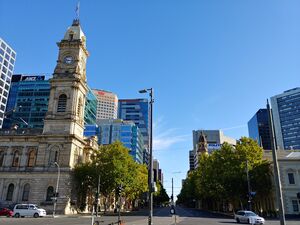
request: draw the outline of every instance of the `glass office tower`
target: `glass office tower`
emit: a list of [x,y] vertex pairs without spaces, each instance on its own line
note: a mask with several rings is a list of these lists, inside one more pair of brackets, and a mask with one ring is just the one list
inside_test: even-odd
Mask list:
[[298,87],[293,89],[285,91],[284,93],[271,97],[271,102],[272,110],[277,146],[282,149],[300,149],[300,88]]
[[98,120],[98,125],[86,125],[85,128],[84,135],[88,137],[93,136],[98,136],[98,144],[103,145],[111,144],[117,141],[122,142],[125,147],[129,149],[129,153],[133,158],[136,162],[142,164],[143,162],[143,153],[144,147],[143,138],[142,134],[137,126],[131,121],[125,121],[117,119],[115,120]]
[[43,128],[43,122],[48,108],[48,104],[50,91],[50,85],[48,80],[45,80],[45,76],[41,75],[20,75],[13,75],[12,80],[12,87],[9,94],[7,112],[7,119],[4,120],[3,128],[10,128],[15,125],[20,128]]
[[248,123],[248,127],[249,137],[257,141],[261,147],[262,146],[264,150],[271,150],[271,143],[269,125],[269,118],[268,114],[267,109],[259,109],[255,114],[249,121]]
[[1,37],[0,40],[0,128],[2,128],[4,118],[6,109],[7,101],[9,93],[10,85],[16,58],[16,53]]
[[119,100],[118,113],[118,118],[122,119],[126,121],[133,121],[139,128],[143,136],[144,142],[144,143],[147,147],[149,144],[149,107],[148,100],[146,99],[121,99]]
[[85,114],[84,115],[85,124],[96,124],[97,106],[97,99],[95,95],[92,90],[88,87],[88,92],[86,98]]

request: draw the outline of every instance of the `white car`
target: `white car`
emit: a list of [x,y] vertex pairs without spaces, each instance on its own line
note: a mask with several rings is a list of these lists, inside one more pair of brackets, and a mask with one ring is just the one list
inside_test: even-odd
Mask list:
[[17,218],[22,217],[36,217],[34,218],[42,217],[46,216],[46,211],[43,209],[38,207],[37,205],[33,204],[16,204],[13,210],[13,216]]
[[265,222],[264,218],[263,218],[259,216],[253,212],[251,211],[241,210],[234,214],[236,222],[239,223],[257,224],[264,224]]

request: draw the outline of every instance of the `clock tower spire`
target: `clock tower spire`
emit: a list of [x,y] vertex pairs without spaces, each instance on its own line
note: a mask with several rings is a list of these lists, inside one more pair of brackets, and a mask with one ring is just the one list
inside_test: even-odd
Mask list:
[[86,48],[86,38],[80,26],[78,17],[67,30],[62,40],[58,42],[59,52],[56,67],[55,66],[53,77],[50,81],[50,86],[51,86],[48,110],[45,119],[43,133],[46,134],[62,134],[83,136],[84,124],[84,109],[87,91],[86,76],[86,61],[89,54]]

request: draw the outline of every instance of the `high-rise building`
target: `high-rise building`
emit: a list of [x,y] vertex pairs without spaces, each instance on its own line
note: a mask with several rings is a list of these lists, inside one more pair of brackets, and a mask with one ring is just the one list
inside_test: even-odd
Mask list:
[[248,127],[249,137],[257,141],[259,145],[263,147],[263,149],[268,150],[272,149],[271,148],[271,142],[269,126],[269,118],[267,109],[259,109],[255,114],[249,121],[248,123]]
[[154,182],[158,182],[159,178],[158,180],[159,174],[159,161],[157,159],[153,159],[153,180]]
[[20,128],[43,128],[44,120],[46,113],[48,109],[48,104],[50,92],[50,85],[48,80],[45,80],[45,75],[27,75],[20,74],[12,76],[11,88],[9,94],[6,113],[6,118],[4,119],[3,128],[6,129],[10,128],[16,124]]
[[190,171],[195,169],[195,151],[194,150],[190,150],[189,153],[189,166],[190,168],[189,169]]
[[133,121],[139,128],[140,129],[144,139],[144,143],[147,147],[148,146],[149,142],[149,133],[148,128],[149,122],[149,109],[148,100],[146,99],[121,99],[119,100],[118,113],[118,118],[128,121]]
[[133,158],[137,162],[141,164],[143,163],[143,149],[144,151],[143,137],[137,125],[136,125],[131,121],[125,121],[118,119],[113,120],[97,120],[97,125],[86,125],[85,128],[84,135],[88,137],[94,136],[98,136],[98,144],[103,145],[111,144],[116,141],[122,142],[125,147],[129,149],[129,153]]
[[97,98],[93,91],[88,87],[88,90],[86,98],[86,103],[84,113],[84,120],[85,124],[94,124],[96,123],[97,115]]
[[16,58],[16,53],[1,37],[0,40],[0,72],[1,76],[0,83],[0,128],[2,127],[6,109],[8,95],[11,82],[11,78],[13,73],[14,66]]
[[93,93],[94,93],[97,99],[97,120],[102,119],[117,119],[118,109],[118,99],[117,95],[111,92],[103,90],[93,89]]
[[226,142],[231,145],[235,146],[236,144],[236,139],[229,137],[225,136],[222,130],[193,130],[193,149],[196,150],[197,150],[197,146],[199,142],[199,138],[202,132],[205,135],[207,143],[208,144],[207,147],[209,153],[214,150],[216,150],[220,149],[222,144],[225,142]]
[[275,131],[277,146],[281,149],[286,149],[284,150],[293,149],[300,149],[300,88],[298,87],[293,89],[285,91],[284,93],[271,97],[271,102],[273,119]]
[[[4,119],[3,128],[8,129],[16,125],[20,128],[43,128],[44,124],[44,120],[48,109],[48,105],[50,93],[50,84],[49,80],[45,80],[45,75],[31,75],[19,74],[12,76],[11,88],[9,94],[6,112],[6,119]],[[97,105],[96,98],[88,86],[88,91],[86,97],[86,101],[84,113],[84,120],[85,124],[96,124],[96,115]]]
[[226,142],[231,145],[234,146],[236,145],[236,141],[234,138],[228,137],[224,135],[222,130],[193,130],[193,153],[189,153],[189,157],[190,167],[191,170],[197,168],[198,166],[198,160],[199,154],[203,153],[208,154],[206,153],[210,153],[215,150],[219,150],[224,142]]

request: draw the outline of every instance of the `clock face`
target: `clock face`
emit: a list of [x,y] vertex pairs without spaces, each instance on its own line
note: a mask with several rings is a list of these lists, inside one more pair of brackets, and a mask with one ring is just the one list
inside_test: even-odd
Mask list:
[[63,61],[64,61],[65,64],[72,64],[73,62],[74,61],[72,56],[66,56]]

